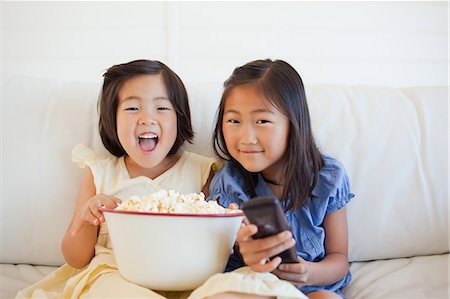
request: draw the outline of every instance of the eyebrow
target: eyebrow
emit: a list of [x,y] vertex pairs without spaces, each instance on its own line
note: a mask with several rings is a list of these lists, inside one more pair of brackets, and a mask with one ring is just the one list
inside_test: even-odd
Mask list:
[[[257,113],[267,113],[274,114],[274,112],[268,109],[258,109],[251,111],[252,114]],[[230,113],[234,113],[239,114],[241,113],[237,110],[233,109],[227,109],[229,110],[225,110],[224,113],[225,114]]]
[[[119,102],[121,103],[131,100],[141,100],[141,97],[137,96],[129,96]],[[154,100],[165,100],[170,101],[169,98],[168,98],[164,96],[159,96],[151,99]]]

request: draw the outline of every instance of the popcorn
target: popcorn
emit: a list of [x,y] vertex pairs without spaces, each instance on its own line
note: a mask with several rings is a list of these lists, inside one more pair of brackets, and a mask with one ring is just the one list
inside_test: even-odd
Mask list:
[[130,211],[149,212],[153,213],[184,214],[220,214],[242,212],[239,210],[235,210],[227,209],[221,206],[215,201],[205,201],[204,194],[202,193],[193,193],[185,195],[180,194],[176,191],[172,190],[161,190],[146,196],[139,197],[137,196],[132,196],[117,206],[115,210]]

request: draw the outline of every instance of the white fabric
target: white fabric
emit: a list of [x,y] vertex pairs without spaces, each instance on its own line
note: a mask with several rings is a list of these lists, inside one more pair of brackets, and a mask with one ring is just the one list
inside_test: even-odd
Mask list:
[[21,265],[4,264],[0,264],[0,298],[5,299],[10,299],[14,298],[19,290],[24,288],[40,280],[52,272],[57,269],[57,267],[47,266],[34,266],[25,264]]
[[72,216],[83,172],[71,160],[71,150],[77,143],[98,144],[98,139],[94,133],[96,113],[96,101],[98,88],[95,84],[75,83],[65,83],[48,80],[38,80],[31,78],[12,78],[5,76],[2,79],[2,151],[1,184],[2,188],[0,218],[0,245],[0,263],[24,263],[48,265],[60,265],[64,262],[60,249],[60,242]]
[[442,255],[424,256],[409,258],[401,258],[389,260],[381,260],[369,262],[355,262],[350,267],[353,274],[353,278],[352,282],[344,291],[345,296],[352,299],[416,299],[420,298],[427,299],[448,299],[450,294],[449,289],[449,254]]

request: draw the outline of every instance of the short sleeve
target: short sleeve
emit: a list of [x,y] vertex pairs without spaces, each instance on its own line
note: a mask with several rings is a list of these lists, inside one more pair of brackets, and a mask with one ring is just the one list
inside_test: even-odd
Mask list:
[[105,168],[100,166],[103,160],[99,158],[94,150],[83,144],[78,144],[73,148],[71,156],[72,156],[72,161],[74,162],[81,168],[89,167],[92,173],[94,178],[94,182],[96,186],[97,190],[100,190],[100,181],[99,181],[102,176],[102,169]]
[[343,165],[338,161],[330,158],[326,158],[326,165],[323,173],[321,173],[321,179],[324,179],[329,182],[328,186],[334,186],[330,190],[328,198],[328,203],[326,211],[326,215],[338,210],[345,206],[355,195],[351,192],[349,178]]
[[74,161],[80,168],[84,168],[87,166],[92,166],[98,159],[96,153],[90,148],[83,144],[77,144],[73,149],[71,155],[73,163]]

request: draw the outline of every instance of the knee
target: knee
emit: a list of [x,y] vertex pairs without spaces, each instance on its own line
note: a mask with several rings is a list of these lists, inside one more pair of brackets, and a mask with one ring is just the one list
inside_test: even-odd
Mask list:
[[307,297],[310,299],[343,299],[337,293],[325,290],[321,290],[319,291],[315,291],[307,294]]
[[233,292],[224,292],[222,293],[218,293],[208,297],[206,298],[211,299],[276,299],[275,297],[265,296],[256,295],[239,293]]

